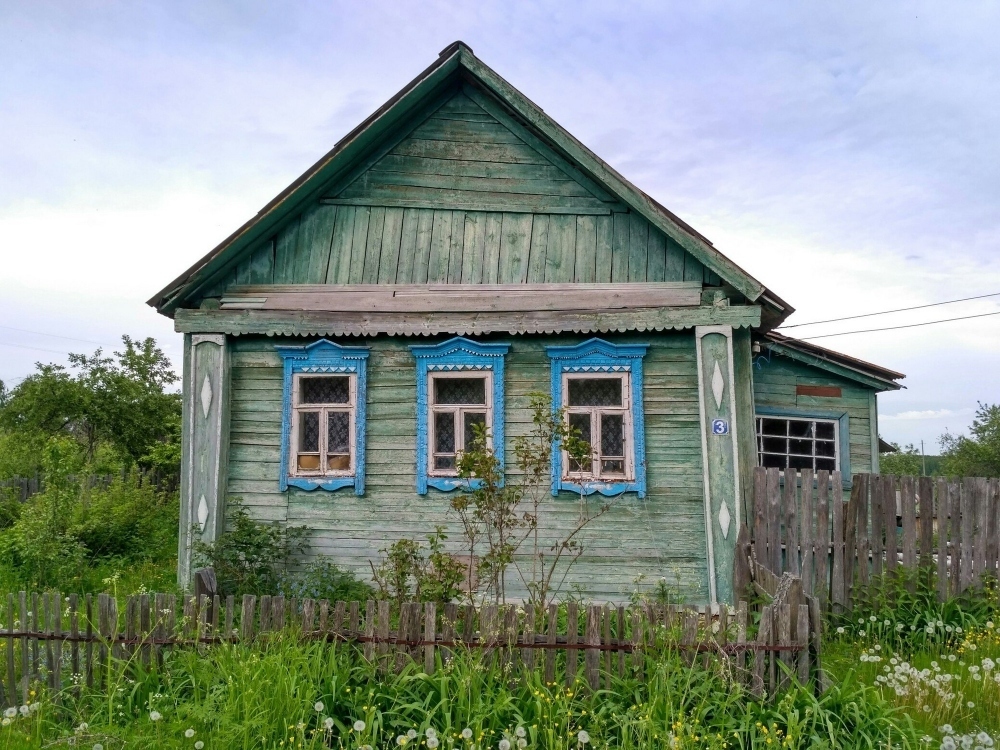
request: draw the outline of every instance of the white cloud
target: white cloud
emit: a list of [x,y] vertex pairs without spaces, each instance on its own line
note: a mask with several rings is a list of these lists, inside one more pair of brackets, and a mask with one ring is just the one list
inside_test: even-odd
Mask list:
[[879,417],[881,421],[892,421],[896,420],[905,421],[938,419],[955,416],[955,417],[973,414],[975,410],[971,409],[958,409],[916,410],[906,411],[892,415],[884,414]]

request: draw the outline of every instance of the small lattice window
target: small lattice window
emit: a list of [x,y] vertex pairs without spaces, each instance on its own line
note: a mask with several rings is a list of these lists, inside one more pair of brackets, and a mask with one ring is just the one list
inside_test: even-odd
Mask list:
[[354,425],[356,409],[355,380],[353,375],[328,376],[324,375],[296,374],[294,384],[293,419],[292,423],[295,452],[290,474],[297,476],[348,476],[354,471]]
[[839,421],[832,420],[785,417],[759,417],[755,420],[759,466],[783,469],[803,469],[836,471],[839,467]]
[[582,461],[573,460],[567,453],[563,462],[565,479],[628,481],[633,473],[632,447],[634,443],[632,431],[628,373],[612,374],[565,375],[564,404],[568,426],[578,438],[588,443],[592,449],[590,455]]
[[452,373],[431,373],[428,377],[431,397],[429,425],[431,429],[429,459],[429,474],[437,476],[457,476],[457,462],[462,451],[471,449],[476,433],[477,425],[486,430],[488,443],[492,412],[486,395],[491,392],[490,377],[488,373],[471,375],[464,372]]

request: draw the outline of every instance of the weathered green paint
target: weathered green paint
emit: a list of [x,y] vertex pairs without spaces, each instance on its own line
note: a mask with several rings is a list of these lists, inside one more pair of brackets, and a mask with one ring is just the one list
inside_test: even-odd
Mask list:
[[[874,390],[857,382],[774,352],[765,351],[754,358],[754,397],[756,406],[846,413],[849,419],[850,470],[856,474],[873,471],[873,440],[871,398]],[[840,386],[842,397],[834,398],[796,395],[796,385]]]
[[753,379],[751,331],[745,328],[735,328],[733,332],[734,393],[736,402],[736,421],[738,429],[738,440],[742,520],[747,524],[747,519],[752,518],[753,470],[757,463],[757,455],[755,433]]
[[[254,517],[310,527],[311,554],[322,554],[362,575],[370,575],[369,561],[398,538],[426,536],[439,522],[449,530],[448,548],[460,554],[460,531],[449,509],[450,495],[432,489],[423,498],[415,493],[415,367],[405,339],[385,337],[364,339],[371,349],[369,362],[367,480],[363,498],[348,492],[278,492],[278,466],[280,446],[281,367],[273,346],[293,340],[263,337],[232,338],[233,388],[228,492],[230,499],[239,497]],[[641,587],[652,586],[662,577],[687,602],[705,602],[708,598],[696,360],[692,331],[660,334],[606,336],[615,343],[646,341],[651,344],[644,366],[649,496],[642,502],[631,495],[616,501],[611,511],[583,532],[584,555],[571,571],[564,590],[577,585],[596,600],[628,598],[637,576],[645,576]],[[495,337],[480,337],[483,341],[510,341],[506,383],[507,455],[513,456],[512,440],[530,429],[529,393],[548,391],[549,363],[543,347],[552,343],[573,344],[585,339],[580,336]],[[546,493],[541,512],[545,548],[575,525],[581,500],[567,492],[554,499]],[[509,591],[522,592],[513,573]],[[358,339],[345,339],[343,343],[358,344]]]
[[[704,461],[706,532],[709,554],[713,564],[710,570],[710,586],[713,602],[733,604],[732,578],[735,544],[742,518],[742,491],[740,485],[738,407],[735,394],[734,353],[731,328],[723,326],[697,328],[695,332],[699,373],[700,424]],[[720,435],[713,425],[725,424],[725,432]]]
[[230,408],[231,404],[230,351],[223,334],[193,334],[185,336],[184,359],[184,388],[182,392],[182,479],[180,491],[181,506],[179,534],[178,578],[180,585],[186,586],[190,578],[192,545],[195,538],[207,543],[214,541],[222,529],[221,517],[223,513],[230,454]]

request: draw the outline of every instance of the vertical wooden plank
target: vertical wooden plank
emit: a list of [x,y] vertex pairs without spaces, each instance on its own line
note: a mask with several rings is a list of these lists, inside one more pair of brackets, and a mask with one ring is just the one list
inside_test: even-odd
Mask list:
[[572,282],[575,269],[576,233],[576,219],[575,215],[552,214],[549,219],[548,240],[546,252],[545,283],[567,283]]
[[[451,211],[443,210],[435,210],[434,213],[427,276],[427,283],[447,283],[448,277],[450,256],[452,221],[453,217]],[[464,239],[464,225],[462,230]]]
[[539,283],[544,282],[548,239],[549,215],[543,214],[538,214],[533,216],[530,250],[527,274],[527,280],[531,283]]
[[411,283],[413,279],[417,237],[418,209],[412,208],[403,208],[402,223],[400,231],[400,241],[398,253],[398,258],[394,283],[403,284]]
[[960,483],[956,480],[949,480],[948,487],[949,503],[951,515],[950,519],[952,552],[950,562],[950,577],[949,584],[951,596],[955,596],[961,592],[962,526],[963,526],[962,489]]
[[806,600],[809,608],[810,633],[812,642],[811,653],[811,658],[813,659],[818,687],[822,690],[826,689],[826,682],[822,670],[821,654],[822,642],[822,623],[823,621],[819,603],[815,598],[810,598]]
[[234,621],[235,599],[234,595],[228,595],[226,598],[226,604],[224,626],[225,639],[231,642],[235,634],[234,629]]
[[[88,593],[85,598],[86,621],[85,626],[85,634],[87,638],[85,654],[85,674],[84,679],[85,683],[88,688],[93,688],[94,684],[93,663],[94,641],[94,628],[95,618],[92,595]],[[27,691],[28,682],[27,655],[26,642],[22,656],[24,668],[25,680],[25,691]]]
[[[149,594],[141,594],[139,598],[139,627],[140,633],[145,642],[142,647],[142,661],[144,665],[148,667],[151,663],[152,649],[148,642],[152,635],[153,627],[151,615]],[[218,605],[213,610],[214,614],[218,612]],[[79,671],[74,667],[74,673]],[[213,627],[213,631],[217,628]]]
[[782,571],[781,528],[780,495],[780,471],[776,468],[768,468],[767,476],[768,517],[767,521],[768,535],[768,550],[767,565],[771,571],[779,575]]
[[[326,284],[348,284],[350,280],[350,274],[356,214],[356,206],[338,206],[337,214],[333,232],[326,280]],[[364,252],[360,248],[359,253]]]
[[610,283],[611,279],[613,254],[612,250],[613,244],[613,218],[610,214],[595,217],[596,236],[595,283]]
[[684,269],[686,253],[680,245],[668,238],[666,241],[665,256],[665,262],[664,281],[682,281],[684,278]]
[[919,554],[920,566],[926,568],[931,566],[933,561],[931,548],[933,543],[934,527],[933,496],[933,480],[929,477],[920,477],[918,483],[919,517]]
[[683,629],[681,639],[681,645],[683,657],[688,666],[692,666],[696,663],[697,654],[695,650],[697,635],[698,616],[695,610],[684,609]]
[[277,234],[275,249],[274,282],[278,284],[295,283],[295,257],[297,246],[300,217],[295,217]]
[[[523,642],[526,646],[535,644],[536,626],[536,608],[530,605],[526,605],[524,612]],[[521,656],[526,673],[533,671],[535,666],[535,649],[531,648],[523,648]]]
[[470,211],[465,216],[463,243],[461,282],[465,284],[477,284],[482,282],[483,254],[485,243],[485,216],[484,212]]
[[616,635],[619,648],[617,652],[618,672],[619,678],[625,675],[625,630],[626,626],[625,613],[625,609],[623,605],[618,605],[617,610]]
[[337,213],[337,206],[315,204],[303,212],[298,233],[295,262],[294,283],[323,284],[327,277],[331,248]]
[[[21,673],[21,689],[22,705],[29,704],[30,676],[30,671],[28,639],[22,635],[20,639]],[[22,634],[29,630],[29,623],[26,591],[20,591],[18,597],[20,628]],[[88,606],[87,617],[89,622],[90,615],[88,594]],[[88,682],[88,686],[92,686],[92,682]]]
[[456,210],[452,212],[449,258],[447,282],[456,284],[461,283],[464,254],[466,211]]
[[650,282],[661,282],[665,280],[665,245],[666,237],[659,230],[652,226],[648,228],[647,249],[647,257],[646,280]]
[[989,481],[987,492],[987,518],[988,522],[986,559],[986,572],[993,577],[998,577],[998,558],[1000,558],[1000,479],[992,477]]
[[871,510],[870,514],[871,522],[871,536],[872,570],[873,576],[880,577],[883,572],[884,532],[884,524],[885,516],[882,504],[883,497],[882,484],[882,477],[873,475],[870,479],[870,486]]
[[544,678],[547,685],[555,682],[555,649],[554,647],[557,642],[558,610],[556,604],[549,604],[547,613],[546,636],[546,642],[549,647],[545,651]]
[[828,607],[831,589],[829,576],[831,544],[829,510],[829,472],[824,470],[817,473],[816,537],[816,556],[815,593],[819,597],[824,609]]
[[[452,602],[448,602],[445,606],[442,622],[442,640],[448,643],[455,643],[456,635],[456,630],[459,614],[458,605]],[[454,653],[454,648],[450,646],[443,646],[441,650],[442,662],[446,664],[450,661]]]
[[[48,635],[54,635],[55,626],[55,612],[60,610],[58,598],[54,598],[53,594],[46,592],[43,596],[44,607],[43,611],[44,623],[44,632]],[[57,691],[55,680],[56,664],[55,645],[53,639],[46,639],[45,643],[46,659],[46,665],[48,673],[48,686],[51,691]]]
[[499,283],[499,269],[500,249],[502,234],[502,213],[488,212],[486,216],[483,262],[482,283],[491,284]]
[[567,650],[566,686],[571,689],[578,675],[578,650],[572,647],[578,644],[579,624],[579,619],[578,604],[574,601],[570,601],[567,605],[567,645],[571,647]]
[[753,471],[754,486],[753,495],[754,531],[754,549],[756,560],[762,564],[769,560],[767,548],[768,541],[767,518],[768,497],[767,492],[767,476],[766,469],[762,467],[755,467]]
[[349,603],[348,623],[347,627],[348,633],[350,638],[355,639],[359,634],[360,608],[360,603],[355,600]]
[[800,542],[802,553],[801,573],[804,591],[811,596],[814,591],[814,551],[813,547],[814,531],[814,506],[813,497],[814,493],[813,470],[805,469],[800,472],[801,489],[800,522]]
[[600,631],[601,609],[595,605],[590,605],[586,608],[585,621],[585,644],[591,647],[585,651],[585,679],[591,690],[596,691],[600,686],[600,650],[592,647],[600,645]]
[[797,498],[798,472],[792,469],[787,469],[784,473],[784,524],[786,548],[785,555],[785,570],[796,576],[800,575],[799,546],[799,523],[797,518],[798,502]]
[[[746,601],[740,601],[737,608],[736,621],[736,643],[738,647],[746,645],[747,640],[748,610],[748,605]],[[742,681],[745,675],[746,669],[746,651],[743,649],[738,649],[735,654],[736,674],[737,679]]]
[[503,655],[503,665],[508,674],[517,674],[520,670],[520,651],[516,648],[518,641],[520,620],[518,614],[518,608],[514,605],[506,605],[503,614],[503,621],[504,639],[506,646]]
[[[783,647],[787,647],[792,645],[791,636],[791,608],[789,604],[781,604],[777,606],[778,644]],[[793,665],[793,659],[792,652],[786,650],[780,652],[780,661],[789,671]],[[778,687],[779,692],[783,690],[788,686],[789,680],[786,670],[781,670],[781,674]]]
[[330,604],[329,600],[323,598],[319,603],[319,623],[318,627],[325,640],[328,640],[329,628]]
[[643,617],[641,610],[637,607],[631,611],[631,635],[632,657],[632,665],[635,676],[641,680],[643,671],[643,654],[644,640]]
[[352,251],[349,276],[349,283],[354,284],[362,283],[364,276],[370,222],[372,209],[367,206],[356,206],[355,211],[352,244]]
[[936,566],[938,601],[944,603],[948,598],[949,591],[948,578],[949,535],[950,525],[950,506],[947,480],[942,477],[936,480],[935,503],[935,512],[937,524],[937,555]]
[[840,472],[834,472],[831,476],[831,496],[833,553],[831,574],[831,603],[833,611],[839,614],[843,611],[846,603],[844,531],[844,503],[842,499],[842,482]]
[[916,550],[916,495],[914,477],[910,476],[902,476],[900,480],[900,493],[903,529],[903,565],[910,574],[915,568],[917,563]]
[[387,601],[379,601],[377,605],[377,636],[378,640],[377,649],[380,665],[383,670],[388,670],[389,660],[388,652],[389,648],[390,624],[390,603]]
[[313,634],[314,630],[315,616],[315,603],[313,599],[309,598],[305,598],[302,602],[301,632],[303,636],[307,637]]
[[629,248],[629,268],[628,281],[633,282],[645,282],[647,265],[647,244],[649,223],[644,217],[633,211],[630,215]]
[[857,538],[857,532],[859,497],[861,489],[861,483],[856,476],[853,482],[849,501],[845,511],[844,547],[845,545],[844,562],[845,597],[845,605],[849,610],[851,606],[852,590],[854,585],[856,572]]
[[695,258],[691,254],[686,254],[684,261],[684,281],[694,281],[703,282],[705,277],[705,269],[702,263]]
[[[17,700],[15,666],[15,640],[14,636],[15,606],[15,597],[12,591],[7,597],[6,618],[7,633],[6,654],[6,668],[7,684],[6,699],[10,706],[14,706]],[[4,699],[3,691],[0,689],[0,705],[3,705]]]
[[758,633],[756,644],[758,648],[754,652],[754,664],[751,687],[752,694],[758,699],[762,697],[765,690],[769,652],[761,648],[770,645],[771,640],[772,610],[771,606],[763,606],[761,612]]
[[864,585],[869,582],[870,549],[869,544],[869,495],[871,474],[863,474],[858,477],[860,487],[857,508],[857,549],[856,562],[859,582]]
[[412,283],[424,284],[428,282],[428,276],[432,238],[435,216],[435,211],[431,209],[417,209],[417,221],[414,258],[411,279]]
[[244,595],[242,599],[242,604],[240,628],[240,637],[244,640],[248,640],[252,638],[254,633],[254,625],[256,605],[256,597],[251,595]]
[[578,283],[592,283],[596,281],[597,245],[597,217],[590,215],[581,215],[577,217],[574,281]]
[[[375,646],[374,639],[376,636],[376,605],[375,601],[368,599],[366,603],[364,625],[364,636],[365,640],[363,648],[363,654],[365,659],[369,662],[373,662],[375,651]],[[326,626],[321,626],[324,630]]]
[[436,604],[433,602],[428,602],[424,604],[424,622],[423,637],[424,643],[423,652],[424,670],[426,674],[430,675],[434,673],[435,669],[435,648],[437,616],[436,609]]
[[248,276],[248,283],[258,285],[273,284],[274,252],[274,239],[272,238],[262,243],[258,248],[253,251],[250,262]]
[[[99,688],[106,684],[107,669],[109,654],[109,647],[112,637],[112,626],[110,622],[110,597],[103,593],[98,595],[98,631],[101,639],[98,654],[98,677],[96,683]],[[37,601],[33,595],[34,612],[37,616]],[[37,652],[34,656],[34,662],[37,671]],[[34,629],[37,632],[37,625]]]
[[525,283],[528,278],[532,235],[533,215],[524,213],[506,213],[503,218],[502,225],[501,258],[501,283]]
[[630,247],[629,243],[630,231],[630,217],[628,213],[617,213],[612,214],[613,225],[611,283],[618,283],[628,282],[629,277],[629,257]]
[[809,607],[806,603],[798,606],[796,645],[802,649],[797,654],[797,676],[799,684],[804,686],[808,684],[810,673],[810,651],[809,646],[810,622]]
[[974,550],[974,562],[975,584],[980,587],[983,582],[983,576],[986,572],[988,523],[989,504],[988,485],[988,479],[980,477],[975,480],[976,498],[976,516]]
[[609,647],[612,646],[612,627],[613,611],[608,604],[601,609],[602,627],[602,635],[600,641],[605,646],[604,657],[605,689],[610,690],[613,671],[613,653]]
[[399,265],[399,256],[401,245],[404,208],[390,207],[385,209],[384,227],[380,259],[378,269],[377,284],[395,284]]
[[896,484],[896,476],[882,476],[883,490],[883,509],[885,513],[886,553],[886,573],[892,573],[896,570],[898,563],[898,552],[899,534],[897,510],[898,506]]

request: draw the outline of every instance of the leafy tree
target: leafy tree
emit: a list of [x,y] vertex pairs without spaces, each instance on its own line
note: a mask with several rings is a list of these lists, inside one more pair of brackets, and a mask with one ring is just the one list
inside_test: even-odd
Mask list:
[[980,476],[995,477],[1000,476],[1000,404],[987,404],[979,402],[975,417],[969,429],[970,437],[945,433],[939,440],[942,450],[943,459],[942,464],[943,473],[959,476]]
[[47,438],[60,435],[75,438],[86,460],[92,462],[103,444],[111,446],[122,464],[175,470],[179,465],[180,395],[166,391],[178,379],[166,357],[152,338],[139,341],[123,335],[123,349],[108,357],[99,349],[91,356],[80,354],[69,354],[70,368],[52,364],[37,364],[37,370],[11,390],[0,392],[0,430],[9,435],[17,435],[16,442],[43,444]]
[[880,473],[885,474],[918,476],[922,474],[922,457],[913,444],[909,444],[904,448],[896,443],[889,443],[897,450],[893,452],[880,454],[879,463]]

